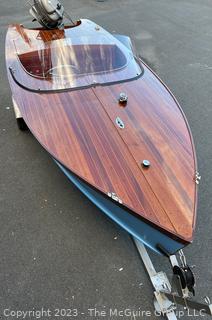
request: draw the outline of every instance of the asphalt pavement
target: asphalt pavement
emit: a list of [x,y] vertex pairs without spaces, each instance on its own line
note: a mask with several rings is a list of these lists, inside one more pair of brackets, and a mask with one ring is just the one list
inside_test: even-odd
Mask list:
[[[35,312],[43,309],[43,319],[57,319],[57,309],[77,309],[79,320],[92,319],[161,319],[153,315],[153,293],[151,285],[132,241],[128,234],[119,228],[106,217],[69,182],[30,133],[22,133],[17,128],[12,107],[11,96],[5,69],[4,44],[7,25],[14,22],[31,25],[28,9],[24,0],[0,0],[0,182],[0,318],[5,319],[17,319],[17,311],[32,311],[26,315],[25,319],[39,318],[39,312],[35,317]],[[211,0],[159,0],[108,0],[104,1],[86,0],[63,0],[65,7],[75,20],[82,17],[93,20],[110,31],[130,35],[139,53],[171,89],[180,103],[186,115],[192,131],[196,147],[199,169],[202,178],[199,191],[198,217],[194,243],[185,249],[188,262],[196,266],[195,270],[197,281],[197,298],[212,294],[212,110],[212,7]],[[108,313],[110,309],[138,311],[146,311],[142,317],[125,316],[109,317]],[[159,270],[169,270],[168,261],[153,254],[152,259]],[[100,315],[96,317],[87,309],[95,309],[107,312],[107,316]],[[199,315],[191,314],[184,319],[201,319]],[[69,319],[68,314],[60,315],[59,319]],[[18,318],[23,319],[23,314]]]

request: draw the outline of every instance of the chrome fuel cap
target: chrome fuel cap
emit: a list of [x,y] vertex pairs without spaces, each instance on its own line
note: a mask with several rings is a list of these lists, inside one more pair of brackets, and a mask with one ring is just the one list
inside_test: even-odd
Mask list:
[[126,93],[122,92],[121,92],[119,96],[119,103],[123,104],[127,103],[128,99],[128,97]]

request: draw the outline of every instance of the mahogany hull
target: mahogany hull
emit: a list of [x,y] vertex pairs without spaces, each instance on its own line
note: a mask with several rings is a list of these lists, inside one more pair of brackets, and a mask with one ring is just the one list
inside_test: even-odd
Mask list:
[[[192,241],[195,227],[197,196],[197,187],[195,182],[196,166],[195,151],[191,133],[187,122],[182,110],[176,100],[167,88],[155,74],[142,62],[142,75],[129,81],[102,86],[98,84],[77,90],[57,90],[53,91],[31,90],[33,76],[24,74],[24,70],[18,64],[14,46],[14,39],[19,39],[19,45],[23,42],[23,52],[31,47],[36,46],[36,36],[44,44],[55,36],[58,40],[71,36],[71,29],[66,33],[62,31],[29,30],[19,26],[11,26],[8,32],[6,42],[6,60],[9,79],[13,97],[20,110],[22,116],[33,134],[41,144],[60,165],[82,181],[105,197],[112,203],[149,225],[181,245],[172,248],[171,253]],[[125,106],[119,105],[118,98],[121,92],[125,92],[129,98]],[[152,165],[148,168],[142,167],[143,159],[149,160]],[[121,119],[124,128],[117,127],[117,118]],[[15,77],[10,68],[15,64]]]

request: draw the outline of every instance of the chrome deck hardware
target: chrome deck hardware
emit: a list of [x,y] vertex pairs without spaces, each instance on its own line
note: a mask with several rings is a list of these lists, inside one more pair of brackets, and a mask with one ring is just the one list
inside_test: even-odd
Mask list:
[[118,116],[116,119],[116,123],[117,125],[120,129],[124,129],[125,127],[124,123]]
[[121,92],[119,96],[119,102],[122,104],[126,104],[128,100],[128,97],[126,93],[122,92]]
[[116,193],[112,192],[113,193],[109,192],[108,191],[108,196],[111,198],[115,201],[121,204],[123,203],[121,199],[118,197]]
[[142,163],[143,167],[147,168],[151,167],[149,166],[151,165],[149,160],[143,160]]
[[200,174],[198,173],[200,172],[196,172],[195,177],[195,181],[197,185],[199,185],[201,178]]

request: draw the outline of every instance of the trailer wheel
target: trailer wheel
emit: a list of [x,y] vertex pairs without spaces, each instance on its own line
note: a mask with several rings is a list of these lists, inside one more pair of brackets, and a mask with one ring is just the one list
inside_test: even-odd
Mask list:
[[17,118],[16,121],[17,121],[17,125],[19,129],[19,130],[24,131],[28,130],[28,127],[25,122],[23,118]]

